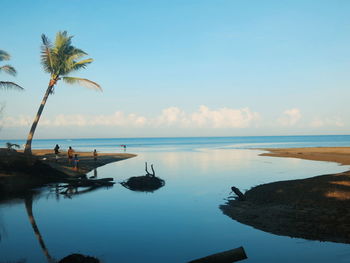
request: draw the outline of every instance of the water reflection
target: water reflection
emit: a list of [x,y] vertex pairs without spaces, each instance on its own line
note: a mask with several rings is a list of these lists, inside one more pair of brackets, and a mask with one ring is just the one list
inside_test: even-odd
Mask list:
[[[343,256],[347,261],[350,256],[344,256],[348,246],[326,242],[305,242],[299,239],[291,239],[270,234],[239,223],[222,214],[218,207],[228,195],[233,184],[243,190],[256,184],[297,177],[309,177],[318,174],[339,171],[345,169],[334,164],[303,161],[295,163],[288,159],[257,156],[254,150],[227,150],[215,151],[143,153],[132,159],[98,168],[98,177],[114,177],[116,181],[126,180],[133,175],[143,175],[142,169],[145,161],[150,160],[154,161],[157,175],[168,184],[151,194],[140,194],[126,189],[119,184],[107,191],[101,188],[98,192],[89,191],[85,194],[72,195],[72,200],[59,193],[64,190],[54,186],[50,192],[44,190],[39,194],[34,194],[34,216],[52,256],[60,259],[74,252],[95,256],[105,263],[124,262],[132,263],[141,262],[156,262],[179,263],[235,247],[244,246],[249,253],[248,262],[348,262],[336,260]],[[28,263],[41,263],[46,259],[33,234],[33,226],[23,224],[28,221],[22,198],[20,203],[0,207],[9,237],[1,242],[0,250],[1,260],[14,261],[15,257],[26,257]],[[276,249],[281,253],[269,253]],[[88,188],[79,188],[82,192]],[[95,176],[92,171],[88,176]]]
[[97,175],[97,170],[95,167],[93,170],[93,176],[90,176],[90,178],[93,178],[91,179],[96,178],[97,178],[98,173]]
[[32,208],[33,202],[33,195],[28,195],[25,199],[25,206],[28,217],[31,225],[34,231],[35,235],[46,258],[49,263],[54,263],[55,261],[50,254],[46,246],[41,234],[37,225],[34,217]]

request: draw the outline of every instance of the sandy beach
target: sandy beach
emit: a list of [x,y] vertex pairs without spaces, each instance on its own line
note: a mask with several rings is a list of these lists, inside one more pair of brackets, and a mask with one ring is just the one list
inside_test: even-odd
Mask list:
[[[245,193],[246,201],[240,201],[232,200],[220,207],[225,214],[238,221],[262,230],[276,234],[303,238],[346,243],[350,243],[350,170],[342,173],[322,175],[304,179],[274,182],[257,186],[249,190]],[[297,158],[310,160],[335,162],[345,165],[350,164],[350,147],[320,147],[318,148],[265,149],[270,152],[261,154],[263,156]]]

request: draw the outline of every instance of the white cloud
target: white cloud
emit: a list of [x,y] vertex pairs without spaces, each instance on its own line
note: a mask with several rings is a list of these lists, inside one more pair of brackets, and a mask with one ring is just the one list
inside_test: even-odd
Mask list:
[[[223,108],[212,110],[203,105],[196,111],[189,114],[177,107],[170,107],[165,109],[157,116],[151,118],[147,118],[137,114],[126,114],[120,111],[110,115],[88,115],[76,114],[70,115],[60,114],[51,119],[42,117],[39,125],[48,127],[63,126],[108,126],[131,127],[143,127],[147,126],[154,127],[170,127],[193,128],[243,128],[251,126],[260,119],[260,115],[252,111],[248,108],[239,109]],[[0,126],[7,127],[17,127],[30,126],[33,119],[29,116],[20,116],[18,117],[8,117],[0,120]]]
[[311,127],[318,128],[328,126],[344,127],[345,125],[343,121],[338,117],[335,117],[331,118],[315,118],[310,124]]
[[171,107],[164,109],[161,114],[152,121],[156,126],[163,126],[182,125],[186,125],[187,120],[186,113],[180,109],[176,107]]
[[249,126],[255,121],[260,120],[260,116],[257,112],[252,112],[249,108],[237,109],[223,108],[216,110],[211,110],[207,107],[202,105],[197,112],[194,112],[189,118],[192,123],[199,127],[227,128],[244,128]]
[[283,114],[283,116],[278,119],[278,121],[281,125],[286,126],[293,126],[298,123],[302,116],[300,110],[296,108],[292,108],[294,109],[289,109],[284,111]]
[[18,127],[29,126],[33,120],[34,119],[29,116],[20,115],[17,117],[4,117],[4,118],[0,120],[0,126],[7,127]]

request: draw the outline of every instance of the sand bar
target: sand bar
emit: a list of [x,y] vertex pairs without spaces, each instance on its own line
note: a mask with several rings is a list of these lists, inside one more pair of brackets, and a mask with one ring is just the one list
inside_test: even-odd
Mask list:
[[309,160],[322,161],[335,162],[339,163],[343,165],[350,165],[350,147],[312,147],[308,148],[289,148],[267,149],[260,149],[269,152],[267,153],[260,154],[261,156],[284,157],[304,159]]
[[137,156],[135,154],[123,153],[99,153],[95,161],[92,152],[73,152],[78,155],[79,163],[79,169],[75,169],[73,163],[69,163],[66,151],[61,151],[58,156],[59,157],[56,161],[56,157],[52,150],[44,149],[38,150],[32,150],[33,155],[38,157],[44,163],[48,164],[55,169],[60,171],[70,176],[74,176],[88,173],[94,169],[107,164],[110,163],[123,160]]

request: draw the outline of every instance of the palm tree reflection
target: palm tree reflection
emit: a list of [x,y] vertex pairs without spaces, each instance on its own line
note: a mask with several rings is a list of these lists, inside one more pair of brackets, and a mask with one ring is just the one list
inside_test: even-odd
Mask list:
[[41,248],[49,263],[52,263],[56,261],[51,257],[51,256],[45,244],[41,234],[36,223],[33,213],[32,209],[33,199],[33,195],[27,195],[25,199],[25,205],[28,217],[34,231],[36,237],[39,243]]

